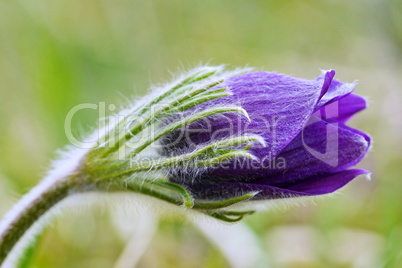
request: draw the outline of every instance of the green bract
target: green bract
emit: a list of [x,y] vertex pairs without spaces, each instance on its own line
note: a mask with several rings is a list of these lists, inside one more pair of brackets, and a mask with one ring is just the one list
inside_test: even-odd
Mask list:
[[[106,133],[103,138],[105,142],[89,151],[83,161],[81,173],[85,174],[87,182],[95,183],[94,190],[115,191],[132,191],[150,195],[168,202],[178,205],[199,210],[207,214],[225,221],[234,221],[239,220],[245,215],[252,213],[252,211],[236,212],[223,210],[236,203],[250,199],[256,193],[251,193],[231,199],[216,202],[193,200],[191,194],[182,186],[168,181],[163,171],[174,168],[207,168],[238,157],[254,158],[249,149],[252,143],[257,142],[264,145],[264,141],[259,135],[246,135],[233,137],[203,146],[191,152],[172,157],[163,157],[157,154],[152,158],[148,157],[146,161],[141,160],[141,152],[148,150],[150,146],[169,133],[204,118],[218,114],[231,112],[243,114],[248,119],[247,111],[238,106],[226,105],[213,107],[188,114],[171,124],[160,125],[161,120],[186,111],[200,104],[215,99],[230,95],[229,91],[225,88],[211,89],[225,80],[225,76],[229,77],[242,72],[222,73],[221,67],[204,67],[190,73],[179,82],[167,88],[152,99],[144,102],[127,116],[113,129]],[[231,147],[244,144],[243,149],[231,149]],[[128,131],[120,133],[121,129],[128,126]],[[146,138],[133,142],[139,136]],[[109,140],[118,140],[111,144]],[[130,143],[129,149],[126,144]]]

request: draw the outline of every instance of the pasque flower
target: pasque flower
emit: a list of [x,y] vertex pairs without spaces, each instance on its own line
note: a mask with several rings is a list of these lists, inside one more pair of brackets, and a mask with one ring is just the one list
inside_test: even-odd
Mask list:
[[349,169],[360,161],[368,151],[370,144],[369,135],[345,125],[353,115],[366,107],[366,103],[363,98],[352,93],[355,83],[344,83],[334,80],[335,70],[324,71],[316,80],[299,79],[277,73],[261,72],[252,72],[236,76],[226,80],[216,87],[225,87],[233,94],[195,107],[202,110],[209,106],[236,103],[248,112],[250,121],[236,114],[221,115],[207,118],[171,133],[164,140],[164,154],[171,155],[193,150],[199,146],[237,135],[255,134],[263,138],[264,146],[252,146],[249,151],[255,158],[249,159],[235,159],[209,169],[192,173],[178,169],[172,170],[170,180],[181,184],[197,198],[212,200],[219,200],[242,195],[251,192],[257,192],[253,199],[272,199],[288,197],[318,195],[330,193],[342,187],[357,176],[369,172],[362,169]]
[[46,178],[27,194],[14,206],[0,223],[0,265],[16,244],[32,225],[40,220],[45,213],[62,200],[77,193],[92,192],[134,192],[148,195],[188,209],[193,209],[225,221],[237,221],[255,211],[235,208],[231,205],[255,200],[326,194],[337,190],[359,175],[368,172],[361,169],[349,169],[362,159],[370,146],[370,139],[367,134],[346,125],[347,120],[367,105],[363,98],[353,94],[354,84],[342,83],[333,79],[335,71],[327,71],[315,80],[305,80],[274,73],[252,72],[249,68],[226,72],[222,66],[214,67],[207,66],[197,68],[181,76],[170,84],[157,88],[150,94],[119,113],[115,119],[102,124],[90,139],[97,138],[89,147],[70,149],[54,166]]

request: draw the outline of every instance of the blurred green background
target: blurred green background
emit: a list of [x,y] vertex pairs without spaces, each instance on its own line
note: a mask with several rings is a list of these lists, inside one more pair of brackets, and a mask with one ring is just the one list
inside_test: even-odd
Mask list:
[[[372,171],[372,180],[358,179],[349,184],[339,195],[304,205],[260,213],[249,217],[245,222],[269,261],[259,263],[261,267],[351,267],[365,268],[402,267],[402,87],[402,0],[340,1],[210,0],[197,1],[181,0],[113,0],[45,0],[41,1],[1,0],[0,7],[0,215],[4,214],[18,198],[36,184],[44,175],[57,150],[68,144],[64,131],[64,119],[68,111],[76,104],[105,102],[118,105],[126,102],[126,97],[133,98],[144,94],[151,83],[168,81],[173,73],[202,63],[227,64],[231,67],[248,66],[312,79],[320,75],[320,69],[336,69],[339,81],[359,81],[356,92],[369,98],[369,109],[351,120],[351,125],[371,134],[374,140],[373,149],[359,166]],[[113,212],[118,204],[107,199],[95,205],[75,204],[86,209],[68,209],[58,214],[40,241],[29,267],[113,267],[123,251],[129,235],[124,234]],[[180,216],[165,217],[159,221],[156,233],[138,263],[138,267],[230,267],[230,262],[220,248],[189,221]],[[87,132],[96,125],[97,115],[95,111],[78,113],[73,123],[78,133]],[[127,208],[125,221],[130,225],[133,208]],[[248,244],[236,244],[238,248],[249,248]],[[235,233],[232,243],[239,243]]]

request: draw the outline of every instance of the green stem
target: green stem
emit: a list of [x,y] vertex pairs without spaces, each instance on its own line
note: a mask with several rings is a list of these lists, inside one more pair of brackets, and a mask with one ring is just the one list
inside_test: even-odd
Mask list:
[[5,217],[3,221],[0,224],[0,265],[1,265],[11,250],[31,226],[43,215],[56,204],[68,196],[73,180],[70,178],[63,178],[59,180],[44,180],[21,199]]

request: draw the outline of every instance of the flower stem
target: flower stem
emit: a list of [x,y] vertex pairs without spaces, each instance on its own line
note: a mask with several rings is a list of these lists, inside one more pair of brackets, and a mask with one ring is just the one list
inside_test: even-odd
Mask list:
[[22,198],[10,211],[0,223],[0,265],[1,265],[9,253],[20,239],[33,224],[51,208],[61,200],[68,196],[69,192],[71,189],[72,177],[68,177],[57,180],[52,180],[48,179],[43,181]]

